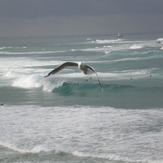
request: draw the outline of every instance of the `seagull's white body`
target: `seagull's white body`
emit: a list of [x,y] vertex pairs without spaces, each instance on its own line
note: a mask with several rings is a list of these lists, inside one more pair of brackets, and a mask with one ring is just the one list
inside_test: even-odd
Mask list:
[[49,75],[55,74],[60,71],[66,67],[74,66],[78,67],[81,71],[84,71],[82,72],[86,75],[90,73],[91,72],[95,73],[98,79],[99,84],[101,88],[102,93],[103,91],[103,89],[101,83],[97,74],[93,67],[87,65],[80,62],[66,62],[62,64],[50,72],[49,71],[48,75],[44,76],[46,77],[51,76]]
[[90,73],[91,73],[90,70],[95,73],[96,73],[93,67],[86,65],[80,62],[78,62],[78,68],[82,71],[84,71],[82,72],[86,75]]

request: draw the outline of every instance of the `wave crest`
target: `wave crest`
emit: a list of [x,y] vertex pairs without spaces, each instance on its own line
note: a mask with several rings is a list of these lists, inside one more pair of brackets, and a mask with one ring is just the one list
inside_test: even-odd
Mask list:
[[90,154],[77,151],[74,151],[72,154],[77,157],[91,158],[98,159],[114,161],[123,162],[138,163],[162,163],[162,160],[156,160],[140,159],[132,159],[128,157],[125,157],[114,154],[102,154],[98,155],[94,154]]
[[34,74],[32,75],[24,75],[14,80],[12,86],[14,87],[18,87],[26,89],[35,88],[41,88],[42,86],[43,91],[51,92],[54,88],[57,88],[63,84],[65,82],[62,80],[56,80],[49,78],[48,79],[43,77],[44,76]]
[[31,148],[25,148],[17,147],[14,145],[9,143],[3,142],[0,141],[0,146],[1,146],[10,150],[21,153],[38,153],[42,151],[46,151],[46,149],[44,149],[42,145],[38,145]]
[[[100,87],[98,81],[97,82],[96,78],[90,79],[89,80],[85,78],[81,80],[78,76],[75,78],[73,73],[72,73],[66,78],[61,75],[56,77],[44,78],[43,75],[31,74],[33,75],[20,75],[19,77],[17,76],[13,81],[12,86],[21,88],[26,89],[41,88],[43,91],[48,92],[52,92],[52,93],[64,96],[68,96],[75,95],[82,96],[89,95],[98,96],[100,91]],[[103,82],[102,81],[102,85],[105,93],[104,93],[106,96],[106,92],[112,92],[127,89],[133,88],[132,86],[128,85],[114,84],[110,84]],[[113,80],[117,75],[118,74],[108,74],[110,73],[103,74],[99,73],[102,78],[107,78],[107,77],[111,78],[112,76]],[[131,72],[129,72],[129,75],[131,75]],[[134,75],[137,75],[135,72]],[[77,75],[79,74],[74,74]]]

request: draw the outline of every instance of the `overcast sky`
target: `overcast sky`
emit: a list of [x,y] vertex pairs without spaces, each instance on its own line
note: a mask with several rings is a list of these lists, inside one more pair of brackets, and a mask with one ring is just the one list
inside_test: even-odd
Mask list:
[[85,35],[102,34],[127,33],[148,32],[163,31],[163,0],[0,0],[0,37],[13,37],[36,36],[52,36],[75,35]]

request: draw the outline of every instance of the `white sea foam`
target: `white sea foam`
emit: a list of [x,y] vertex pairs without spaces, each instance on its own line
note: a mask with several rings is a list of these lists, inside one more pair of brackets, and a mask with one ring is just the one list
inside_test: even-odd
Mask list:
[[162,58],[162,56],[160,55],[156,55],[158,56],[153,56],[141,57],[137,57],[127,58],[117,59],[110,62],[115,62],[128,61],[134,61],[145,60],[149,60],[157,58]]
[[26,55],[30,54],[28,55],[35,54],[48,54],[59,53],[63,53],[67,51],[37,51],[23,52],[11,52],[7,51],[9,52],[5,51],[0,51],[0,54],[15,55]]
[[121,42],[123,40],[121,39],[114,39],[110,40],[104,39],[106,40],[100,40],[92,41],[92,43],[103,44],[107,44]]
[[[133,41],[123,41],[117,40],[117,43],[116,41],[114,42],[118,44],[105,45],[101,47],[101,45],[99,45],[99,47],[90,48],[84,49],[79,49],[79,51],[83,51],[98,52],[102,52],[106,53],[109,52],[109,53],[113,51],[132,50],[142,49],[146,47],[158,47],[158,44],[155,43],[151,41],[152,42],[142,41],[138,41],[140,42],[136,41],[135,42]],[[108,42],[104,40],[105,41],[101,41],[101,44],[105,44],[102,42]]]
[[7,47],[0,47],[0,50],[2,50],[6,48]]
[[[134,50],[135,49],[141,49],[147,47],[159,47],[158,43],[154,40],[144,41],[129,41],[122,39],[117,39],[113,40],[100,40],[92,41],[92,43],[103,44],[116,44],[112,46],[114,47],[112,47],[115,52],[116,48],[121,50],[130,49]],[[158,39],[161,41],[162,41],[162,39]]]
[[86,51],[91,52],[103,52],[107,54],[113,51],[117,51],[128,50],[129,48],[129,46],[127,45],[121,45],[117,46],[107,46],[99,47],[84,49],[79,50],[81,51],[88,52]]
[[74,156],[83,157],[89,157],[101,159],[113,161],[119,161],[117,162],[121,161],[123,162],[138,163],[163,163],[163,160],[156,160],[142,159],[143,160],[139,159],[135,160],[137,159],[126,158],[128,157],[123,157],[118,155],[112,154],[95,154],[97,155],[93,154],[90,154],[77,151],[75,151],[72,153]]
[[27,75],[29,76],[24,75],[20,77],[15,80],[14,81],[12,85],[12,86],[16,87],[27,88],[37,88],[42,86],[42,83],[43,77],[39,75]]
[[80,157],[89,157],[98,158],[111,160],[118,161],[129,161],[129,160],[113,154],[108,155],[110,154],[107,155],[105,154],[98,155],[90,154],[77,151],[75,151],[74,150],[73,155]]
[[37,145],[31,148],[16,147],[14,144],[12,144],[5,142],[1,142],[0,140],[0,146],[5,147],[3,148],[8,148],[10,150],[21,153],[38,153],[42,151],[46,151],[46,149],[41,145]]
[[[66,78],[65,77],[61,75],[62,76],[58,76],[55,78],[52,77],[48,78],[44,78],[44,76],[42,75],[33,74],[31,75],[27,74],[29,75],[20,75],[19,73],[19,77],[17,76],[13,81],[12,86],[14,87],[18,87],[26,89],[37,88],[41,88],[42,86],[43,91],[50,92],[55,88],[56,88],[62,85],[66,80]],[[15,74],[14,77],[16,76]]]
[[0,59],[0,71],[2,71],[2,77],[5,78],[9,78],[18,77],[24,75],[28,75],[36,73],[39,74],[44,72],[44,70],[40,68],[37,68],[37,66],[54,66],[63,63],[63,61],[38,61],[30,59],[28,59],[21,57],[23,58],[16,59],[18,58],[11,58],[10,60],[4,59]]
[[131,48],[129,49],[140,49],[144,47],[141,45],[133,45],[129,47]]
[[162,44],[163,42],[163,38],[159,38],[158,37],[157,42]]
[[63,83],[67,80],[57,80],[53,81],[49,80],[45,80],[44,79],[43,84],[42,88],[43,86],[43,91],[50,92],[55,88],[57,88],[63,85]]
[[79,106],[71,106],[55,107],[57,106],[48,107],[29,105],[23,106],[19,105],[9,106],[3,105],[0,110],[0,146],[22,153],[38,153],[42,151],[64,151],[78,157],[84,157],[111,160],[116,161],[144,163],[150,163],[150,160],[154,160],[155,163],[157,159],[161,160],[163,156],[158,153],[162,151],[162,139],[163,132],[161,131],[162,117],[162,109],[117,109],[109,106],[105,107]]

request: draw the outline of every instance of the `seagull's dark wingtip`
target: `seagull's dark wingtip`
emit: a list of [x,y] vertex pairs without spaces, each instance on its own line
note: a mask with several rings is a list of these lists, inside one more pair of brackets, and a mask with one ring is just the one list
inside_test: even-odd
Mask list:
[[50,74],[47,75],[43,77],[45,78],[51,75],[48,75]]

